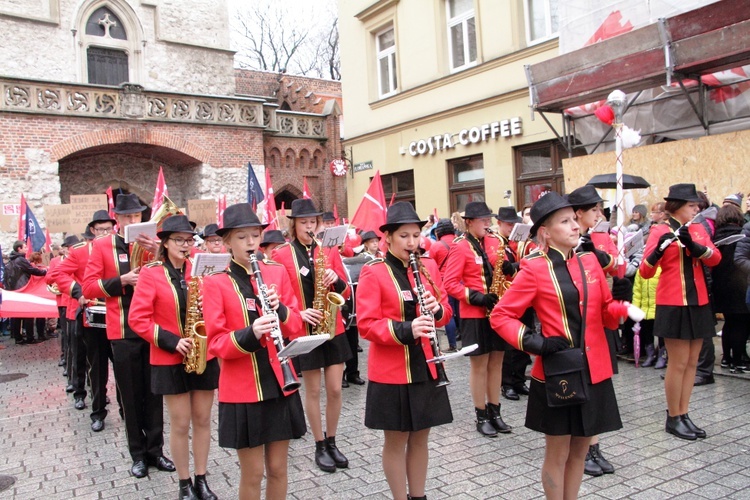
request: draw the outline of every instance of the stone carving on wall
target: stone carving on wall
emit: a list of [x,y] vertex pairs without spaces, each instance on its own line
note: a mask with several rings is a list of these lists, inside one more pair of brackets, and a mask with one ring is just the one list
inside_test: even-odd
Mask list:
[[104,118],[123,118],[184,123],[194,123],[248,127],[265,127],[274,132],[287,136],[325,139],[325,116],[316,114],[287,111],[277,113],[275,104],[270,103],[266,105],[262,99],[239,97],[216,97],[146,91],[140,85],[127,83],[118,88],[104,88],[73,84],[55,84],[44,82],[4,78],[0,78],[0,88],[2,92],[0,111],[5,111]]

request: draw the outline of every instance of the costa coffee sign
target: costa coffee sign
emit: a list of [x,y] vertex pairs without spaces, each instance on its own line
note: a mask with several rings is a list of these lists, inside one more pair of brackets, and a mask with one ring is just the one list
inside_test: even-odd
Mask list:
[[443,151],[455,148],[458,143],[465,146],[491,140],[495,140],[499,137],[508,137],[518,135],[522,135],[522,122],[520,117],[512,118],[493,122],[461,130],[459,133],[446,133],[411,142],[409,146],[409,152],[411,156],[418,156],[428,154],[434,154],[439,151]]

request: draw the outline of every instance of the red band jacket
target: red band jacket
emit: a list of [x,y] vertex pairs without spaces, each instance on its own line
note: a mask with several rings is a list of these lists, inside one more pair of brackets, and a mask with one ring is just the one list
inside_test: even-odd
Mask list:
[[[181,337],[187,336],[185,329],[185,317],[182,310],[187,308],[188,292],[187,287],[191,280],[192,260],[186,260],[184,278],[185,288],[175,284],[166,263],[156,262],[145,266],[141,269],[128,316],[128,323],[132,330],[151,344],[150,361],[152,365],[174,365],[183,364],[184,356],[175,350]],[[214,358],[209,354],[207,360]]]
[[721,254],[714,245],[702,224],[697,223],[689,225],[689,231],[693,241],[708,248],[702,256],[692,256],[686,248],[678,241],[673,242],[667,247],[658,263],[654,267],[648,262],[648,258],[655,250],[661,236],[668,232],[675,232],[681,225],[676,219],[670,218],[666,224],[658,224],[651,227],[650,234],[644,252],[644,258],[639,269],[640,276],[647,279],[655,275],[657,265],[663,269],[656,290],[656,305],[677,306],[700,306],[708,304],[709,300],[703,264],[709,267],[716,266],[721,260]]
[[[275,248],[272,253],[273,260],[283,265],[291,282],[300,310],[311,308],[314,296],[314,276],[315,272],[309,261],[309,257],[304,247],[297,239],[289,243],[283,244]],[[332,269],[340,279],[331,286],[330,290],[339,293],[346,299],[350,296],[351,292],[343,262],[337,248],[333,247],[324,249],[326,259],[327,269]],[[303,322],[299,331],[294,332],[290,338],[295,338],[311,334],[311,326]],[[340,308],[337,312],[335,335],[343,334],[345,330]],[[312,252],[312,259],[316,261],[320,248],[316,245]]]
[[[389,252],[385,259],[377,259],[364,265],[361,272],[356,297],[357,323],[360,335],[370,342],[368,361],[368,376],[371,381],[390,384],[406,384],[426,380],[427,368],[432,379],[436,379],[435,365],[431,363],[425,368],[425,360],[434,358],[428,338],[413,339],[411,323],[420,313],[414,278],[408,265]],[[423,258],[422,263],[435,284],[434,289],[425,275],[421,276],[422,285],[436,297],[440,297],[441,310],[435,316],[435,326],[443,326],[450,320],[452,313],[437,266],[431,259]]]
[[[204,278],[203,310],[208,339],[208,352],[221,360],[219,384],[219,401],[227,403],[252,403],[272,399],[282,396],[283,377],[274,342],[267,334],[257,340],[251,324],[261,313],[259,300],[249,295],[257,296],[258,290],[254,279],[250,280],[251,272],[233,260],[227,271],[212,274]],[[259,263],[264,283],[269,287],[275,285],[280,298],[280,305],[278,310],[281,332],[285,338],[302,329],[302,321],[293,287],[285,270],[281,265],[269,260],[265,260]],[[248,293],[248,285],[252,285],[252,293]],[[283,392],[287,396],[295,391]]]
[[[495,331],[515,348],[524,351],[524,343],[533,333],[520,320],[528,307],[533,307],[541,323],[542,334],[546,337],[559,336],[566,338],[573,345],[576,339],[580,339],[580,322],[583,306],[583,290],[580,266],[576,258],[567,258],[552,247],[548,253],[537,251],[521,261],[521,268],[513,282],[493,310],[490,319],[490,324]],[[586,311],[586,328],[584,344],[592,382],[596,384],[612,376],[612,365],[604,328],[617,329],[620,319],[627,315],[627,307],[621,302],[613,300],[603,271],[596,257],[589,252],[580,256],[584,269],[588,297]],[[537,356],[530,375],[536,379],[544,381],[542,356]]]
[[92,246],[82,285],[83,294],[87,299],[104,298],[106,305],[106,329],[108,339],[113,340],[140,338],[130,327],[127,322],[127,317],[134,290],[132,285],[123,286],[120,276],[130,273],[130,265],[129,261],[130,251],[129,246],[119,234],[113,234],[95,239]]
[[618,252],[617,247],[611,239],[609,232],[592,232],[590,234],[592,242],[597,250],[605,252],[610,258],[609,263],[602,268],[606,274],[614,275],[617,274],[617,266]]
[[70,248],[67,256],[55,271],[55,279],[61,292],[69,297],[69,306],[66,312],[66,318],[70,320],[75,320],[79,305],[78,299],[83,295],[82,290],[82,285],[93,242],[83,241]]
[[474,291],[484,294],[488,293],[491,285],[493,268],[497,260],[497,248],[499,241],[496,237],[487,235],[483,239],[484,250],[489,262],[485,262],[483,256],[469,240],[474,238],[468,232],[455,239],[453,247],[450,251],[444,266],[443,278],[445,287],[448,293],[460,302],[459,312],[460,318],[485,318],[488,310],[482,306],[473,305],[469,303],[470,292]]
[[[50,260],[46,275],[45,276],[45,282],[49,285],[57,285],[58,289],[61,287],[57,284],[56,274],[58,267],[63,258],[62,256],[56,256]],[[55,296],[57,307],[67,307],[68,302],[65,295],[61,292],[60,294]]]
[[450,250],[454,245],[455,234],[447,234],[440,237],[441,238],[430,247],[430,258],[435,261],[442,275],[445,273],[445,265],[448,254]]

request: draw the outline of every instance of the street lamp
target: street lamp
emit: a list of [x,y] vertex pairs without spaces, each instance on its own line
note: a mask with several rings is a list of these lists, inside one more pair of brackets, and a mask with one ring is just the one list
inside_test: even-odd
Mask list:
[[622,138],[623,120],[623,115],[626,107],[627,101],[625,93],[619,90],[615,90],[608,95],[607,103],[613,110],[615,117],[612,125],[615,130],[616,156],[616,194],[615,199],[616,211],[616,225],[618,257],[618,266],[624,266],[624,218],[623,173],[623,162],[622,158],[623,144]]

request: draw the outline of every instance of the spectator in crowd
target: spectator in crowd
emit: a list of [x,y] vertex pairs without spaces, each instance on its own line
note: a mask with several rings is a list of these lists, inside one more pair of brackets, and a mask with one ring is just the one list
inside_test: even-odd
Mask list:
[[[750,221],[743,226],[742,233],[745,237],[737,243],[734,255],[734,260],[737,267],[741,272],[747,276],[746,286],[745,303],[749,311],[750,309]],[[745,340],[742,344],[742,348],[740,354],[742,360],[740,366],[750,367],[750,361],[746,349],[746,343],[748,338],[746,333]]]
[[652,225],[662,223],[667,221],[667,217],[665,211],[665,202],[656,202],[651,207],[651,213],[650,213]]
[[[4,270],[4,287],[8,290],[17,290],[23,288],[28,282],[31,276],[46,276],[46,270],[37,268],[30,263],[25,257],[28,245],[24,242],[19,240],[13,243],[13,250],[10,255],[9,261]],[[11,318],[11,334],[17,344],[33,344],[38,342],[34,339],[34,319]],[[26,334],[25,340],[22,334],[22,324]]]
[[647,216],[647,210],[646,206],[642,204],[638,204],[633,207],[630,223],[631,227],[632,225],[638,226],[634,230],[644,229],[644,231],[648,229],[649,223]]

